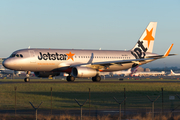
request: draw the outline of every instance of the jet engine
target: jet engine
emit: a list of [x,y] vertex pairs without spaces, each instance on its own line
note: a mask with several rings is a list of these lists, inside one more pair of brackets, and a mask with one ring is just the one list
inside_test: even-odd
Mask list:
[[93,77],[97,75],[98,74],[97,70],[91,68],[85,67],[74,67],[73,69],[72,67],[71,75],[74,77],[83,77],[81,78],[86,77]]
[[59,76],[60,74],[60,72],[34,72],[35,76],[38,77],[48,78],[49,77]]

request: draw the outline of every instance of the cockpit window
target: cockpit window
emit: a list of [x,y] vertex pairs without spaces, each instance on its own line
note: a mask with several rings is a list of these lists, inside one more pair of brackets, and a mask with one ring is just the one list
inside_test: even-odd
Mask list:
[[10,57],[19,57],[23,58],[23,55],[21,54],[11,54]]
[[11,54],[10,57],[15,57],[15,54]]
[[20,55],[21,59],[23,56],[21,53]]

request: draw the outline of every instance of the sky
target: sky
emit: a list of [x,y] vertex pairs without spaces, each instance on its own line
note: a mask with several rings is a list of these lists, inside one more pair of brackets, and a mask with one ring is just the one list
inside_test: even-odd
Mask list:
[[0,0],[0,39],[1,43],[0,52],[0,57],[8,57],[12,52],[16,50],[30,47],[33,48],[49,48],[72,49],[97,49],[101,48],[103,50],[127,50],[132,49],[149,23],[150,21],[158,22],[157,26],[153,52],[158,54],[163,55],[172,43],[174,43],[171,53],[176,53],[177,55],[155,61],[144,66],[145,67],[166,67],[175,66],[180,67],[179,61],[180,59],[180,47],[179,49],[180,42],[179,38],[180,30],[180,0],[152,0],[148,1],[142,0],[134,1],[136,0],[92,0],[88,1],[82,0],[20,0]]

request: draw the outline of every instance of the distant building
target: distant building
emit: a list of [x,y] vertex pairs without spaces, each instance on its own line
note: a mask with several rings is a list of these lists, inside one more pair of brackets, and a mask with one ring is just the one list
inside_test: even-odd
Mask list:
[[146,72],[150,72],[150,69],[148,68],[145,69]]
[[140,67],[138,67],[136,72],[144,72],[144,68]]

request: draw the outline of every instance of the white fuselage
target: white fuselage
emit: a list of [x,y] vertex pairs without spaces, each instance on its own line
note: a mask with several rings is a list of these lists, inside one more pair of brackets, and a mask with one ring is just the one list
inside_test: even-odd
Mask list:
[[[5,66],[10,69],[22,71],[35,71],[33,72],[42,71],[57,71],[70,73],[69,67],[78,64],[86,64],[83,66],[88,67],[99,70],[102,72],[108,72],[113,71],[124,70],[130,68],[131,68],[134,63],[118,64],[105,65],[105,66],[94,65],[91,63],[103,62],[108,61],[127,60],[136,59],[131,53],[131,51],[127,51],[103,50],[83,50],[63,49],[24,49],[13,52],[11,56],[4,61]],[[158,54],[149,53],[146,53],[146,56],[154,56]],[[140,63],[143,64],[153,61],[151,60],[146,61]],[[19,55],[18,57],[16,56]]]

